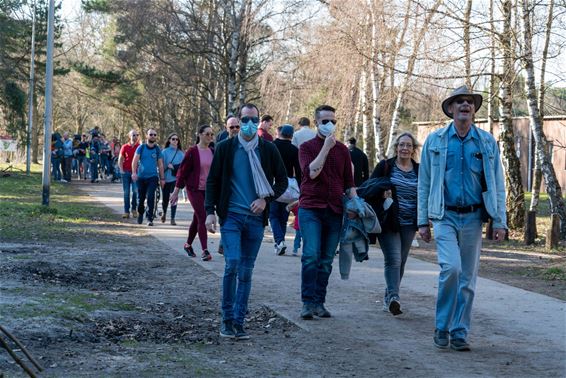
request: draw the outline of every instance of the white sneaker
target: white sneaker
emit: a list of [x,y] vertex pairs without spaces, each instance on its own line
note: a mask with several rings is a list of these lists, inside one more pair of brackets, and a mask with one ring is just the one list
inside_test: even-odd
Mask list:
[[287,248],[284,241],[282,241],[278,244],[275,244],[275,251],[276,255],[280,256],[285,254],[286,248]]

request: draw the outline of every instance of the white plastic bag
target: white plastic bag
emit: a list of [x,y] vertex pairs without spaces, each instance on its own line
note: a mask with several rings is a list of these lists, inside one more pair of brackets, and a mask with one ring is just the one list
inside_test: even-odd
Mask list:
[[288,178],[288,186],[286,190],[280,197],[276,199],[277,202],[286,203],[290,203],[295,201],[299,199],[300,193],[299,186],[297,180],[294,178]]

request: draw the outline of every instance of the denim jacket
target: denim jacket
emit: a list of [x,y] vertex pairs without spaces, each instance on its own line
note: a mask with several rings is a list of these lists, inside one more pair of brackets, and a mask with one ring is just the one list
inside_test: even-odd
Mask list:
[[[381,233],[381,228],[378,219],[372,207],[361,198],[357,197],[348,200],[344,197],[344,220],[341,233],[339,261],[340,272],[342,279],[348,279],[353,255],[356,261],[361,262],[368,259],[369,243],[368,233]],[[354,212],[359,216],[353,219],[349,219],[348,215],[348,211]]]
[[[447,126],[435,131],[430,134],[423,145],[419,170],[418,193],[418,225],[420,226],[428,224],[429,219],[438,220],[443,219],[445,210],[444,195],[444,187],[448,142],[448,132],[452,123]],[[507,228],[505,201],[506,197],[505,184],[498,146],[493,136],[487,132],[472,125],[481,139],[480,147],[486,184],[486,189],[482,194],[484,208],[493,220],[493,228]]]

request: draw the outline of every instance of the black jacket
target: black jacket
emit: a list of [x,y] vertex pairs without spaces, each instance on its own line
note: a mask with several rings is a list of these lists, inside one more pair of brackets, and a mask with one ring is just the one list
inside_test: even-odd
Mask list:
[[[207,215],[217,213],[221,221],[225,220],[227,215],[231,193],[231,183],[234,157],[236,149],[239,143],[238,137],[234,137],[221,142],[215,147],[215,151],[209,174],[207,178],[205,200],[205,207]],[[268,224],[269,202],[281,196],[285,191],[288,185],[286,170],[281,157],[276,147],[271,143],[259,138],[258,145],[260,153],[261,164],[267,179],[272,185],[274,196],[266,198],[267,205],[263,213],[265,227]]]
[[298,155],[299,151],[297,147],[293,145],[290,140],[276,139],[272,142],[277,148],[283,160],[287,174],[288,178],[296,178],[300,185],[302,178]]
[[[373,201],[367,201],[371,204],[379,218],[382,229],[395,232],[399,231],[400,227],[398,219],[398,202],[396,190],[394,186],[392,186],[392,197],[394,201],[387,214],[384,213],[382,205],[383,205],[383,192],[379,198],[376,197]],[[389,178],[391,176],[391,172],[396,160],[396,156],[392,158],[383,160],[378,163],[373,172],[370,179],[385,177]],[[419,164],[412,160],[413,168],[416,173],[418,179]],[[415,229],[417,229],[417,215],[415,212],[413,220]],[[382,223],[380,216],[384,218]]]
[[369,164],[367,155],[363,151],[357,147],[349,148],[350,154],[352,162],[354,166],[354,181],[357,188],[365,181],[369,178]]

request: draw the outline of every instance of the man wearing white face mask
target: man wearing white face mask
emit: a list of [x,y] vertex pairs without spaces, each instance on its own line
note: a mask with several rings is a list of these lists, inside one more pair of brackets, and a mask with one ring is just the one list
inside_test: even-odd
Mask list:
[[318,132],[316,137],[301,144],[299,151],[299,159],[302,172],[303,172],[299,205],[299,225],[304,241],[302,261],[302,283],[301,292],[303,307],[300,316],[304,319],[312,319],[314,315],[324,318],[332,317],[330,313],[324,306],[328,282],[332,269],[332,264],[340,237],[343,215],[342,197],[346,192],[350,198],[357,196],[353,179],[351,157],[347,147],[335,139],[334,133],[336,126],[335,108],[323,104],[315,110],[315,118]]
[[220,230],[224,248],[225,266],[223,280],[222,313],[221,337],[240,339],[250,339],[243,326],[250,293],[253,269],[264,234],[264,228],[267,224],[269,209],[268,203],[281,196],[286,190],[288,183],[286,170],[280,155],[275,145],[260,138],[257,134],[259,122],[259,111],[254,104],[244,104],[240,110],[240,131],[237,137],[227,139],[217,144],[206,185],[205,209],[207,214],[206,227],[213,234],[216,230],[216,212],[220,220]]

